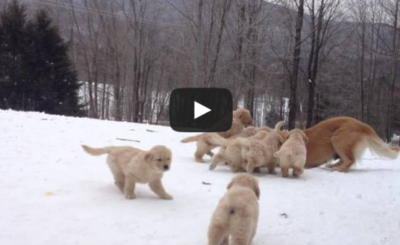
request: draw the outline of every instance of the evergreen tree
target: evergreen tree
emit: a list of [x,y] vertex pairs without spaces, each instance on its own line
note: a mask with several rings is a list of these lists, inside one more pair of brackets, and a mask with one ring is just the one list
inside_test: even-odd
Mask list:
[[14,0],[7,7],[0,15],[0,108],[4,109],[27,110],[40,111],[53,114],[72,115],[78,115],[82,112],[78,100],[78,92],[80,85],[77,80],[77,75],[68,56],[68,47],[61,37],[57,28],[53,26],[50,18],[46,11],[39,10],[32,21],[27,22],[24,7]]
[[31,91],[33,100],[34,110],[53,114],[76,115],[80,113],[80,107],[78,103],[78,92],[80,85],[77,80],[77,75],[68,56],[68,47],[61,37],[57,28],[52,25],[50,18],[45,10],[39,10],[36,14],[33,21],[29,22],[27,27],[27,31],[30,41],[28,44],[29,49],[27,57],[28,68],[28,72],[30,76],[29,84],[34,84],[33,90]]
[[24,7],[15,0],[13,0],[1,14],[0,21],[0,85],[0,107],[5,109],[10,108],[18,110],[25,110],[30,99],[27,93],[26,74],[26,68],[24,60],[25,56],[27,39],[26,32],[26,16]]

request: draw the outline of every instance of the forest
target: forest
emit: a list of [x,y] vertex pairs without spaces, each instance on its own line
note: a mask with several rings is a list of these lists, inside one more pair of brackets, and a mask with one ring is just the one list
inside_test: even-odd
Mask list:
[[[56,114],[75,114],[99,119],[169,125],[168,110],[169,95],[174,88],[195,87],[227,87],[232,93],[235,106],[248,108],[252,112],[256,125],[273,125],[280,120],[287,120],[289,128],[306,128],[332,116],[350,116],[372,125],[379,134],[388,140],[395,134],[400,134],[400,109],[398,101],[400,97],[399,60],[400,55],[399,0],[277,0],[271,1],[251,0],[31,0],[20,1],[27,18],[37,20],[40,12],[45,11],[51,20],[51,24],[62,37],[68,57],[66,63],[77,94],[71,92],[69,96],[79,96],[79,109],[57,108],[49,112]],[[41,107],[27,106],[23,108],[2,102],[1,109],[42,110]],[[6,15],[13,0],[0,0],[0,12],[2,16]],[[5,82],[16,83],[4,71],[0,73],[0,91]],[[46,60],[35,60],[36,65]]]

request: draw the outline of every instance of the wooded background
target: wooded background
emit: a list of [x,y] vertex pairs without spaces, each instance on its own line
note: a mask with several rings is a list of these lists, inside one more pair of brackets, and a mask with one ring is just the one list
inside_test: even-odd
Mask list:
[[[168,102],[170,93],[174,88],[191,87],[223,87],[231,90],[235,105],[250,109],[257,125],[266,124],[272,126],[279,120],[288,120],[290,128],[297,127],[303,128],[311,126],[324,119],[335,116],[352,116],[373,126],[381,136],[389,139],[395,133],[400,134],[400,110],[399,57],[400,53],[399,26],[399,0],[280,0],[272,1],[250,0],[28,0],[20,1],[26,5],[28,15],[41,8],[47,9],[69,46],[70,56],[82,82],[81,95],[88,116],[94,118],[163,124],[168,124]],[[0,10],[4,9],[9,0],[0,0]]]

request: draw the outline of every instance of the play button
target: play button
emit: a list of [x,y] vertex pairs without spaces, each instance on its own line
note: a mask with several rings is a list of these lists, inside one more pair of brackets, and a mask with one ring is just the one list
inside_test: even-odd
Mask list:
[[196,119],[201,116],[211,111],[212,110],[208,108],[195,101],[194,104],[194,119]]
[[229,90],[221,88],[185,88],[183,89],[176,89],[171,92],[169,107],[170,124],[173,130],[181,132],[222,132],[230,129],[232,122],[232,96]]

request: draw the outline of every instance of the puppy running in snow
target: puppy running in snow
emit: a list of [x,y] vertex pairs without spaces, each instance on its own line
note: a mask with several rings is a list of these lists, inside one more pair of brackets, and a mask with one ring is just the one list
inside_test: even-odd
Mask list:
[[287,134],[287,138],[285,142],[280,149],[280,150],[275,153],[274,156],[279,159],[279,163],[281,171],[283,177],[289,177],[289,168],[293,169],[292,175],[296,177],[300,176],[303,172],[304,166],[305,166],[307,153],[306,146],[308,138],[303,131],[298,129],[294,129]]
[[268,172],[271,174],[275,174],[275,169],[277,162],[274,156],[274,153],[277,152],[284,141],[282,137],[276,132],[260,132],[259,134],[263,133],[266,134],[264,137],[256,138],[242,139],[238,139],[238,143],[244,147],[243,157],[247,172],[253,174],[254,168],[258,167],[258,168],[266,166],[268,167]]
[[135,197],[134,191],[136,183],[149,184],[150,187],[160,198],[168,200],[172,199],[172,196],[165,191],[161,181],[164,171],[168,171],[170,168],[172,155],[170,150],[164,146],[155,146],[148,151],[144,151],[139,149],[127,146],[117,147],[92,148],[82,144],[83,149],[89,154],[95,156],[106,154],[108,154],[107,161],[115,180],[115,184],[125,196],[128,199],[134,199]]
[[226,193],[219,202],[217,207],[213,214],[208,232],[208,245],[214,245],[229,244],[229,238],[232,245],[249,245],[255,235],[257,228],[259,212],[259,207],[258,200],[260,197],[260,191],[258,181],[252,176],[246,173],[242,173],[236,175],[229,184]]
[[[236,135],[242,132],[248,126],[252,125],[253,121],[252,117],[250,113],[247,109],[238,109],[233,112],[233,117],[232,124],[231,128],[227,131],[218,133],[222,138],[228,138]],[[197,148],[195,154],[194,154],[196,162],[202,163],[204,162],[203,157],[206,154],[212,157],[213,153],[210,151],[214,148],[218,146],[213,144],[210,140],[210,133],[205,133],[185,138],[181,140],[182,143],[197,142]]]

